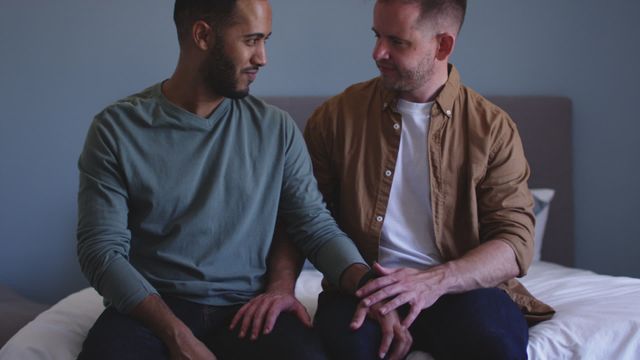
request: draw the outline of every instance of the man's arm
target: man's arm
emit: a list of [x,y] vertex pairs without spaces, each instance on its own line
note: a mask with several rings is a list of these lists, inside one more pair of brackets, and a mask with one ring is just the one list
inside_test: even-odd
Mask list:
[[[314,177],[311,161],[302,137],[294,122],[290,118],[285,123],[286,148],[281,200],[279,206],[279,216],[286,221],[287,234],[291,240],[325,276],[325,279],[336,286],[352,285],[358,281],[354,275],[366,272],[361,270],[368,267],[352,240],[347,237],[339,228],[324,204],[322,195],[318,190],[318,185]],[[353,269],[347,270],[355,264],[362,264]]]
[[363,308],[359,309],[354,316],[353,323],[356,328],[361,325],[368,311],[366,308],[390,298],[392,298],[378,309],[383,315],[405,304],[410,304],[410,310],[403,322],[403,326],[410,326],[422,310],[428,308],[444,294],[461,293],[480,288],[493,287],[518,275],[519,269],[512,248],[504,242],[499,240],[493,240],[482,244],[460,258],[426,270],[407,268],[391,269],[383,267],[376,263],[373,268],[381,277],[369,282],[355,293],[362,298]]
[[[268,334],[272,331],[278,316],[284,311],[292,312],[307,326],[312,327],[311,319],[305,308],[295,296],[295,286],[304,261],[304,256],[287,237],[283,228],[279,222],[276,228],[271,248],[269,253],[267,273],[268,278],[265,292],[245,304],[236,314],[231,322],[230,329],[234,330],[240,323],[239,337],[243,338],[251,333],[250,338],[254,340],[261,334]],[[368,272],[369,268],[362,264],[353,264],[344,271],[341,277],[341,289],[347,293],[354,294],[362,277]]]
[[[364,306],[369,306],[390,297],[395,297],[381,308],[382,313],[406,304],[411,304],[411,310],[403,322],[408,327],[422,310],[429,307],[443,294],[464,292],[479,288],[492,287],[517,276],[525,274],[531,260],[533,245],[533,218],[531,197],[527,185],[529,170],[518,134],[510,119],[506,117],[496,121],[496,139],[493,139],[492,155],[487,166],[486,176],[476,188],[477,193],[481,244],[459,258],[427,270],[403,269],[386,269],[378,265],[374,267],[382,277],[370,283],[358,292],[359,296],[365,297],[363,301]],[[361,310],[354,318],[355,323],[360,323],[364,317]]]
[[195,337],[191,331],[181,320],[176,317],[159,295],[148,295],[142,302],[135,306],[130,315],[145,324],[157,336],[162,340],[169,350],[171,360],[183,359],[196,360],[215,360],[216,358],[210,350],[200,341]]
[[128,195],[117,158],[117,147],[114,139],[111,135],[108,124],[95,119],[88,133],[84,148],[78,163],[80,174],[80,186],[78,194],[78,212],[77,247],[79,262],[84,273],[93,287],[111,303],[119,312],[127,314],[141,321],[163,340],[170,350],[173,359],[216,359],[213,355],[171,311],[148,281],[127,261],[130,243],[130,233],[128,229]]
[[254,298],[242,307],[235,315],[230,325],[232,331],[240,324],[239,337],[243,338],[250,333],[250,338],[254,340],[261,334],[268,334],[272,331],[280,312],[287,311],[293,312],[305,325],[310,327],[312,323],[309,315],[304,307],[295,297],[295,285],[304,261],[304,257],[296,247],[287,238],[280,221],[276,227],[271,247],[267,261],[267,285],[264,293]]

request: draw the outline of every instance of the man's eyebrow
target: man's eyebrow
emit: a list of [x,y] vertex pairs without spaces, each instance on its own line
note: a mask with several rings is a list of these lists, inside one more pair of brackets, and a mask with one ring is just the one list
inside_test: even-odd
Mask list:
[[243,37],[246,38],[254,38],[259,39],[268,38],[271,36],[272,32],[271,32],[268,34],[261,33],[257,32],[259,33],[253,33],[244,35]]
[[[393,35],[386,35],[385,37],[392,40],[402,42],[409,42],[409,40]],[[371,29],[375,34],[376,35],[380,37],[381,36],[382,36],[376,29],[372,27]]]

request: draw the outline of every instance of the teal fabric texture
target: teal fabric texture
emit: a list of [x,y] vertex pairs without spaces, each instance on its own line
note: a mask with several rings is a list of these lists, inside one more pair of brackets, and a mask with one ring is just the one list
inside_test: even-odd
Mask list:
[[301,134],[287,113],[252,96],[237,100],[225,99],[208,118],[202,118],[172,104],[162,95],[160,83],[111,105],[96,116],[89,130],[79,162],[80,182],[78,197],[79,216],[77,234],[79,259],[84,274],[101,295],[121,312],[128,312],[145,297],[154,293],[169,294],[199,303],[222,306],[246,302],[264,289],[266,262],[277,217],[283,219],[291,239],[331,282],[337,283],[343,270],[351,264],[364,262],[354,245],[339,229],[325,207],[315,181],[309,157]]

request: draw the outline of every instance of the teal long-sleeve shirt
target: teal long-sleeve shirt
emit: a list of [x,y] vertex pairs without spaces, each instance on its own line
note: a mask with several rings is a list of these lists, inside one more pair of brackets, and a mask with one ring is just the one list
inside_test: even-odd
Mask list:
[[89,130],[79,162],[80,184],[78,196],[79,216],[77,232],[79,262],[84,274],[101,295],[121,312],[128,312],[147,296],[154,293],[170,294],[195,302],[213,305],[228,305],[246,302],[264,290],[267,258],[278,214],[285,221],[292,240],[327,277],[330,282],[337,284],[341,273],[352,263],[365,263],[352,241],[341,232],[325,207],[313,176],[311,163],[301,134],[287,113],[252,96],[239,100],[225,99],[209,118],[201,118],[170,103],[161,93],[161,85],[157,84],[139,93],[114,103],[96,116]]

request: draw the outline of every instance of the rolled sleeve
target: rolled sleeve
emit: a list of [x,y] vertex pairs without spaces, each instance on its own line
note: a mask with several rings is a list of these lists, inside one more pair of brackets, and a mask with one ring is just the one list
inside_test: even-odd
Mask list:
[[531,263],[533,255],[533,231],[534,227],[533,200],[529,191],[527,183],[530,172],[521,141],[515,126],[509,118],[502,120],[496,131],[496,141],[491,151],[486,175],[478,188],[478,198],[480,233],[480,241],[499,240],[504,241],[513,249],[519,268],[519,276],[525,276]]

